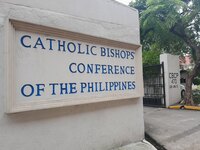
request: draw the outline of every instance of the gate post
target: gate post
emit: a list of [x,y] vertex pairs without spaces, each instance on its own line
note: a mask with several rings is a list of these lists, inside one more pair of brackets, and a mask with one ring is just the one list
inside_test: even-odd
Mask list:
[[161,71],[163,78],[162,77],[163,82],[162,80],[163,84],[163,91],[164,103],[164,107],[166,107],[166,96],[165,83],[165,73],[164,66],[164,62],[162,62],[161,65]]
[[181,100],[180,83],[180,77],[179,60],[179,56],[175,55],[167,54],[161,54],[160,57],[160,63],[163,63],[164,61],[164,72],[165,90],[164,92],[166,96],[166,107],[167,107],[176,103],[180,101]]

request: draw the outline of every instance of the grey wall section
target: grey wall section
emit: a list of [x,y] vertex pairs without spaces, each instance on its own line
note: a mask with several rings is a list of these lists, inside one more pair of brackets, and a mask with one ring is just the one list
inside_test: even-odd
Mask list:
[[4,15],[21,20],[32,22],[38,24],[64,29],[76,32],[93,35],[93,36],[100,37],[125,42],[127,43],[140,44],[139,33],[139,29],[138,12],[135,10],[112,0],[83,0],[85,1],[77,0],[40,0],[29,1],[25,0],[0,0],[0,15]]
[[13,150],[11,149],[20,150],[67,150],[106,150],[130,143],[142,140],[143,138],[143,126],[141,100],[126,100],[115,102],[98,103],[94,104],[70,107],[28,112],[20,113],[9,115],[4,114],[1,97],[0,132],[0,148],[3,150]]
[[[98,150],[104,150],[113,148],[133,142],[139,141],[144,138],[143,109],[142,104],[142,99],[132,99],[107,102],[67,107],[44,110],[25,112],[13,114],[5,114],[4,88],[5,86],[4,79],[4,70],[6,66],[4,66],[4,39],[5,23],[8,18],[16,19],[39,24],[78,32],[129,43],[139,44],[139,24],[137,19],[137,12],[118,3],[111,0],[83,0],[61,0],[57,1],[37,0],[32,1],[20,0],[0,0],[0,149],[5,150],[9,150],[13,149],[18,150]],[[88,6],[98,6],[95,8]]]
[[119,3],[113,0],[84,0],[84,2],[80,0],[54,0],[48,1],[50,0],[43,0],[41,3],[41,0],[28,1],[26,0],[0,0],[0,2],[5,2],[3,3],[18,5],[27,7],[32,8],[37,8],[42,10],[46,10],[70,15],[84,18],[97,19],[95,20],[108,21],[114,23],[121,24],[129,26],[136,24],[136,20],[132,19],[126,16],[133,15],[137,15],[137,13],[133,13],[133,11],[137,11],[135,10]]

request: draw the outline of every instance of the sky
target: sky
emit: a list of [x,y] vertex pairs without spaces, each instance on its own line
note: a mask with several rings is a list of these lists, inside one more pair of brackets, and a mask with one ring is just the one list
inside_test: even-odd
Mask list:
[[132,1],[130,0],[115,0],[122,3],[126,5],[127,5]]

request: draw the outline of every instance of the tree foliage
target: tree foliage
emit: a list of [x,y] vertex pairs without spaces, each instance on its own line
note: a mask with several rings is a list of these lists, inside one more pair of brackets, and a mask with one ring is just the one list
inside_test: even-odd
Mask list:
[[200,85],[200,78],[194,78],[193,84],[196,85]]
[[161,52],[157,50],[151,50],[147,51],[144,51],[142,55],[143,59],[143,65],[145,66],[146,65],[150,65],[159,64],[160,62],[160,60],[159,60]]
[[200,75],[196,77],[195,77],[193,81],[193,84],[196,85],[200,85]]
[[141,37],[142,43],[144,47],[144,50],[152,50],[152,47],[155,47],[163,52],[166,52],[176,54],[181,54],[188,51],[192,53],[190,48],[183,38],[184,31],[189,38],[198,37],[199,34],[199,6],[199,0],[188,1],[176,0],[136,0],[136,2],[131,2],[129,6],[134,7],[139,10],[140,14],[141,33]]
[[200,0],[136,0],[135,2],[131,2],[130,6],[138,9],[140,14],[141,35],[141,39],[143,47],[143,50],[150,50],[154,49],[159,50],[162,52],[166,52],[174,54],[178,54],[189,53],[192,55],[195,65],[194,69],[189,72],[186,81],[186,93],[185,95],[186,103],[192,104],[192,96],[191,92],[192,86],[192,82],[199,73],[200,69]]

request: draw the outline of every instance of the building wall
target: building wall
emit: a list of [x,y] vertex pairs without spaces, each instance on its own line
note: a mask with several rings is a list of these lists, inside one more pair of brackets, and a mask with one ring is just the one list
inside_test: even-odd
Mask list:
[[[23,0],[0,0],[0,86],[0,149],[5,150],[15,149],[16,150],[62,150],[106,150],[142,140],[144,137],[143,110],[142,98],[121,100],[106,102],[65,107],[42,110],[17,113],[15,114],[5,114],[5,65],[4,61],[5,35],[5,24],[9,18],[37,24],[86,34],[107,39],[124,42],[132,44],[139,44],[139,28],[138,15],[137,11],[120,4],[112,0],[60,0],[56,1],[40,0],[29,1]],[[141,67],[141,62],[138,62]]]
[[139,35],[139,30],[138,13],[136,10],[123,5],[113,0],[88,0],[84,1],[78,0],[51,0],[53,1],[43,0],[42,2],[39,0],[30,1],[24,0],[0,0],[0,5],[1,9],[0,12],[3,17],[9,16],[17,19],[40,24],[68,30],[76,32],[88,34],[93,35],[97,37],[102,37],[107,39],[111,39],[128,43],[140,44]]

